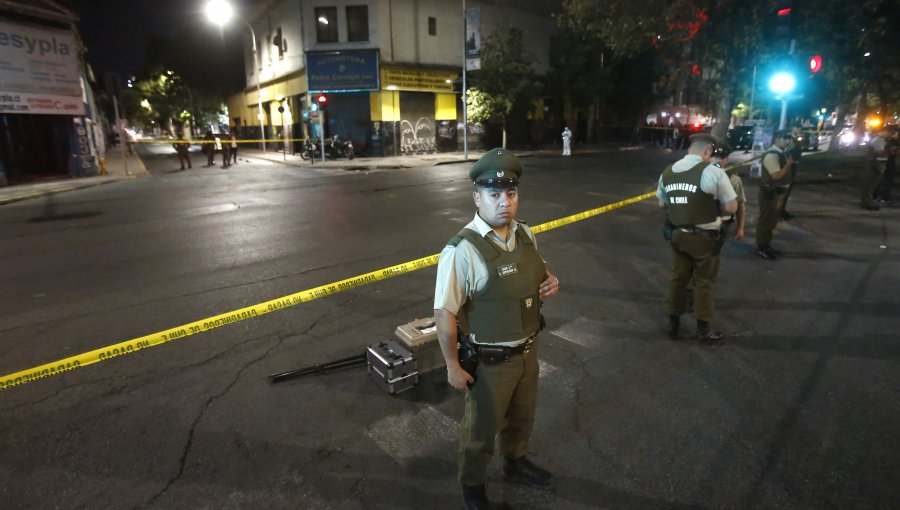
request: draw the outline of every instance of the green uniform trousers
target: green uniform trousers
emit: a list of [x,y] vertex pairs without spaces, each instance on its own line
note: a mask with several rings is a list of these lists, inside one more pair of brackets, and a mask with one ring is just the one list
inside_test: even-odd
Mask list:
[[875,192],[882,180],[885,166],[883,162],[875,161],[868,164],[860,179],[862,183],[861,204],[864,207],[871,207],[875,205],[873,196]]
[[715,305],[715,288],[719,267],[721,242],[706,234],[685,232],[676,228],[671,242],[673,257],[673,263],[668,296],[666,302],[667,313],[672,316],[679,316],[686,312],[687,304],[687,285],[693,277],[694,283],[694,295],[693,310],[695,319],[710,322],[713,317]]
[[759,216],[756,228],[756,245],[762,247],[769,247],[773,236],[773,231],[779,220],[783,206],[785,197],[785,192],[781,191],[766,191],[760,186],[758,198],[759,208]]
[[494,365],[479,363],[476,371],[477,381],[465,395],[465,413],[460,426],[459,459],[459,480],[462,485],[478,485],[486,483],[487,467],[494,455],[495,439],[499,431],[501,452],[505,457],[520,458],[526,454],[529,440],[532,433],[538,388],[538,377],[537,338],[528,352],[512,356],[510,360]]

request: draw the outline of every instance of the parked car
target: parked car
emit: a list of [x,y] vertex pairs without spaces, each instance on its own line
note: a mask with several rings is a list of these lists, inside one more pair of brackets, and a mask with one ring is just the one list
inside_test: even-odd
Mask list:
[[754,130],[754,126],[738,126],[729,130],[726,135],[729,144],[734,150],[741,149],[745,149],[747,150],[752,149]]

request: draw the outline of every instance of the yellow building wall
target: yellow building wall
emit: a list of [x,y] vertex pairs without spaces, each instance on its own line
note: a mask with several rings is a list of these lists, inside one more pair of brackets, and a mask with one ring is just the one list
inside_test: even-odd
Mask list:
[[435,93],[435,120],[457,120],[457,98],[456,94],[450,93]]
[[400,121],[400,103],[398,91],[394,91],[384,90],[386,91],[370,92],[370,113],[372,121]]

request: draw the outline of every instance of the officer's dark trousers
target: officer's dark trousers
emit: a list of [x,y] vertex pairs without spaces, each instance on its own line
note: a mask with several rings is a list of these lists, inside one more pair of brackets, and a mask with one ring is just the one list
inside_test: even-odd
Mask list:
[[508,361],[493,365],[479,363],[476,373],[477,381],[466,394],[465,414],[460,426],[459,461],[459,480],[462,485],[478,485],[486,483],[487,467],[494,455],[495,438],[499,431],[501,453],[508,458],[520,458],[526,454],[533,427],[538,386],[538,361],[536,349],[537,338],[529,352],[514,356]]
[[773,235],[773,231],[777,224],[783,208],[783,204],[785,193],[774,190],[767,191],[760,187],[758,198],[759,208],[759,216],[756,228],[756,245],[762,247],[770,247],[771,242]]
[[867,170],[863,172],[861,179],[862,183],[861,204],[864,208],[874,206],[874,197],[876,190],[881,182],[884,171],[884,162],[872,161],[867,165]]
[[686,312],[687,306],[686,288],[690,280],[694,280],[694,297],[693,310],[696,319],[709,322],[713,319],[715,286],[719,267],[719,256],[720,242],[706,234],[684,232],[676,227],[671,243],[673,255],[673,264],[668,296],[666,302],[666,308],[669,315],[678,316]]

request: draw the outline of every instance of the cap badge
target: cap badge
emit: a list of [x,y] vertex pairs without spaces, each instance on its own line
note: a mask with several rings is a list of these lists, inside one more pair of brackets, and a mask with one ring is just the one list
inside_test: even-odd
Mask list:
[[500,170],[502,171],[497,171],[496,174],[498,178],[502,178],[504,175],[504,171]]

